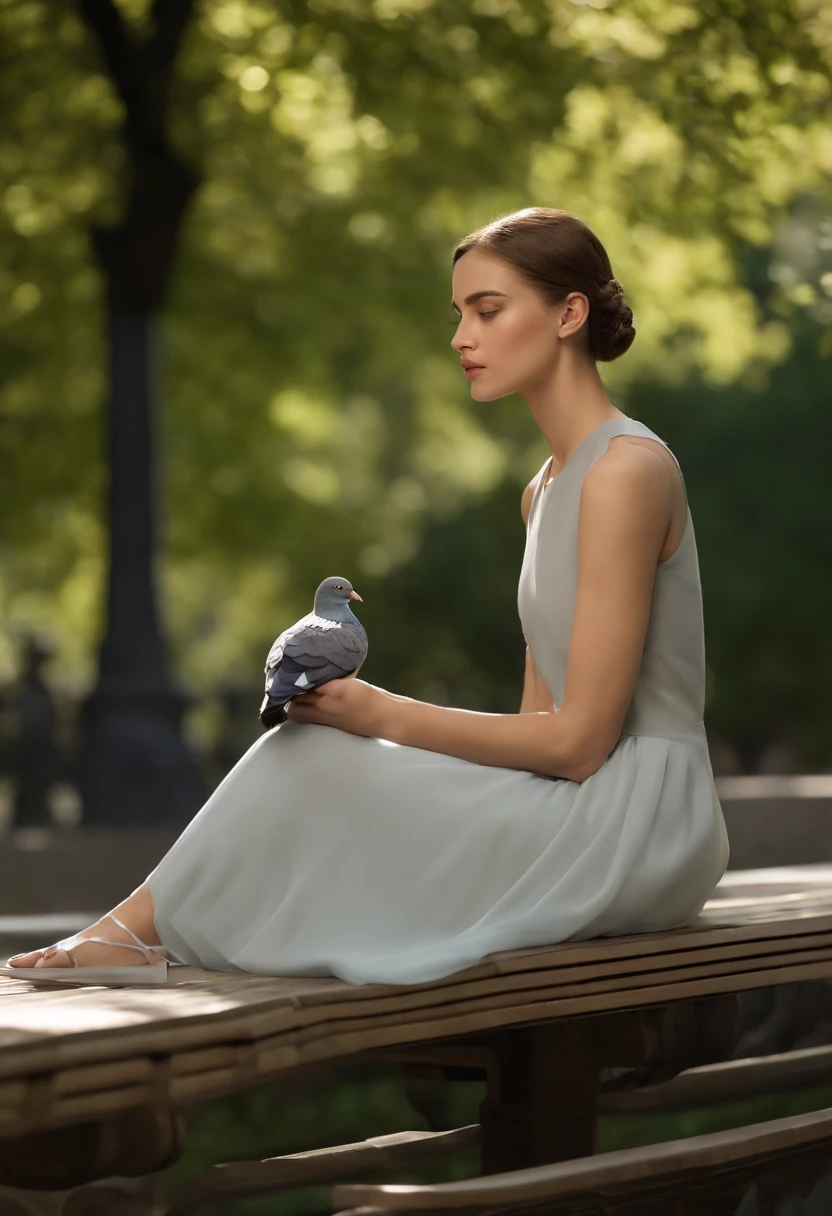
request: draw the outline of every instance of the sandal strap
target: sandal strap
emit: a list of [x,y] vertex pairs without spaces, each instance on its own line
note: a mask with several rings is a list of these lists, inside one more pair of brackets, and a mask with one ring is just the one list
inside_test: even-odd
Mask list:
[[81,939],[82,942],[93,942],[116,948],[128,948],[146,955],[147,949],[125,942],[116,942],[97,936],[86,936]]
[[178,962],[180,961],[176,955],[163,945],[149,945],[143,942],[136,933],[112,913],[108,913],[107,918],[111,919],[114,923],[131,936],[138,946],[144,951],[153,953],[171,961]]
[[71,951],[86,942],[93,942],[116,948],[130,949],[142,953],[147,957],[148,948],[144,949],[131,943],[116,942],[97,936],[86,936],[77,934],[55,943],[51,949],[61,949],[69,956],[73,966],[80,966]]
[[137,934],[111,912],[100,919],[110,919],[133,939],[133,943],[121,941],[117,942],[98,936],[89,936],[77,933],[54,943],[51,949],[60,949],[67,953],[73,967],[80,967],[78,961],[70,951],[85,942],[93,942],[115,948],[130,949],[142,953],[149,965],[156,965],[153,957],[157,955],[166,960],[176,963],[182,962],[174,953],[162,945],[156,946],[146,945]]
[[85,942],[93,942],[115,948],[121,948],[134,950],[143,954],[148,964],[153,964],[154,960],[153,956],[159,952],[163,947],[156,948],[149,946],[140,939],[137,934],[112,913],[108,913],[100,919],[110,919],[133,939],[132,943],[123,941],[119,942],[112,941],[99,936],[85,935],[79,933],[68,937],[54,944],[53,948],[64,950],[68,955],[74,967],[80,966],[71,951]]
[[144,943],[140,937],[113,913],[107,913],[103,919],[109,919],[130,936],[135,944],[145,951],[152,949]]

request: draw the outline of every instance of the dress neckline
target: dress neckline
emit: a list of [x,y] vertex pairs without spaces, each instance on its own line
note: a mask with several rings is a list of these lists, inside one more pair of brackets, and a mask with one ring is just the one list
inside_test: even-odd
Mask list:
[[601,423],[587,434],[567,459],[560,471],[554,478],[547,482],[545,475],[546,471],[551,465],[553,456],[548,459],[543,469],[544,476],[541,481],[541,490],[544,491],[562,476],[572,461],[593,436],[597,435],[603,428],[613,423],[619,424],[634,421],[626,415],[620,418],[610,418]]

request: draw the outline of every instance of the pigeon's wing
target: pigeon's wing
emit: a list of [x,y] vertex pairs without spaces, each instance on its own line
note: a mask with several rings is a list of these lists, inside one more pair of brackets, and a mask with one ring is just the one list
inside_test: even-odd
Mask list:
[[265,684],[272,700],[286,699],[334,679],[348,675],[360,666],[367,654],[367,637],[363,626],[333,622],[311,614],[301,628],[293,627],[274,644],[273,652],[282,640],[279,663]]
[[302,629],[293,630],[284,647],[284,654],[311,668],[321,667],[331,664],[347,673],[355,669],[367,654],[367,634],[360,622],[336,622],[311,614],[311,619],[307,620]]
[[273,643],[266,660],[264,672],[267,677],[279,666],[283,658],[286,642],[296,633],[305,628],[308,623],[315,618],[315,613],[310,613],[282,632]]
[[267,681],[267,690],[271,702],[281,702],[320,686],[330,680],[343,677],[350,673],[332,664],[326,664],[312,669],[294,660],[286,654],[270,685]]

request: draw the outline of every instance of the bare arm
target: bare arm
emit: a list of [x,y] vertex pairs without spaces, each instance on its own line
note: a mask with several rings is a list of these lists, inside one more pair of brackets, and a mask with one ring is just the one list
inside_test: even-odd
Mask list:
[[658,453],[637,444],[612,445],[587,473],[582,489],[578,526],[578,581],[562,708],[572,725],[585,773],[596,772],[616,744],[637,682],[649,620],[656,569],[673,511],[665,463]]
[[389,693],[382,736],[392,741],[487,764],[583,781],[600,767],[617,741],[635,686],[647,630],[656,566],[672,514],[666,471],[660,456],[638,445],[613,445],[590,469],[582,488],[578,530],[578,583],[563,703],[559,709],[506,715],[481,713],[432,705]]

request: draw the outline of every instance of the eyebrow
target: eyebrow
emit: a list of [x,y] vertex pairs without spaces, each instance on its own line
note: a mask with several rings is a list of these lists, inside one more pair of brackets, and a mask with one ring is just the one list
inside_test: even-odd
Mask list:
[[[481,290],[470,295],[465,299],[464,303],[468,305],[485,296],[501,296],[505,297],[507,294],[496,290]],[[451,306],[459,312],[461,311],[452,299]]]

